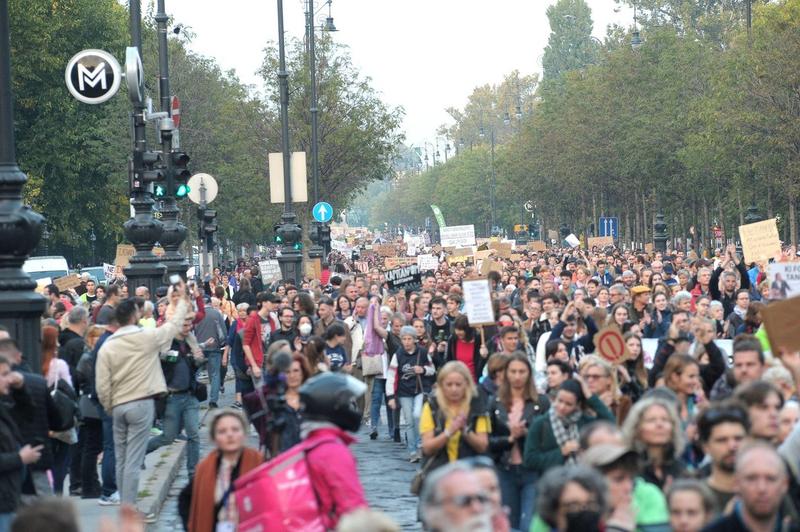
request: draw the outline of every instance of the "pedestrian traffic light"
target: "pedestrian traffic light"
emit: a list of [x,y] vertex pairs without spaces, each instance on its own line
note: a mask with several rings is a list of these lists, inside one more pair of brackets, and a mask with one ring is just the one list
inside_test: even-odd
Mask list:
[[319,224],[313,223],[309,225],[308,231],[308,235],[309,239],[312,243],[316,245],[320,245],[321,243],[320,241]]
[[[151,150],[141,152],[140,169],[138,183],[134,183],[134,188],[142,188],[146,187],[148,183],[154,183],[154,191],[159,187],[163,188],[163,184],[166,178],[166,172],[164,166],[161,152]],[[136,160],[134,164],[136,167]]]
[[188,168],[188,164],[190,160],[189,156],[185,152],[179,151],[172,151],[170,154],[171,159],[173,176],[175,189],[175,198],[181,198],[187,196],[190,190],[187,182],[191,176],[191,173]]

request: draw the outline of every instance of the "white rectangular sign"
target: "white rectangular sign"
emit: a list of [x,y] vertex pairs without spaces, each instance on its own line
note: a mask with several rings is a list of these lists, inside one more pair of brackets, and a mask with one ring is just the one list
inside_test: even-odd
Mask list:
[[461,281],[464,295],[464,312],[467,316],[471,326],[484,325],[490,325],[495,323],[494,311],[493,307],[488,279],[482,278],[483,279],[466,280]]
[[441,245],[444,247],[469,247],[475,245],[475,236],[474,225],[463,225],[461,226],[448,226],[440,229]]
[[417,256],[417,263],[419,267],[420,271],[434,271],[438,269],[439,261],[437,255],[427,254],[422,254]]
[[263,283],[271,283],[277,280],[280,280],[282,276],[278,260],[266,260],[258,263]]
[[[307,186],[306,163],[306,152],[292,152],[290,159],[291,187],[291,196],[292,202],[308,202]],[[269,165],[269,177],[270,203],[284,203],[285,194],[284,189],[283,160],[282,153],[270,153],[268,161]]]
[[768,280],[770,289],[769,300],[775,300],[786,299],[800,295],[800,262],[782,262],[778,263],[770,263],[768,266]]

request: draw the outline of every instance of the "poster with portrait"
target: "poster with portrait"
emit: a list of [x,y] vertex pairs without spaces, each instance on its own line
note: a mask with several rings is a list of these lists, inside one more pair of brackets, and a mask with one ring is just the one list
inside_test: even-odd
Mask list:
[[769,300],[781,300],[800,295],[800,262],[773,262],[768,265],[768,281],[770,289],[769,296]]

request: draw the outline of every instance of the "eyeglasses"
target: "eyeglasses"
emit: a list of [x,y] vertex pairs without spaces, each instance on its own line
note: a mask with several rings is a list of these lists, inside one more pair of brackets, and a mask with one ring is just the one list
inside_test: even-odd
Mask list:
[[487,505],[490,501],[489,497],[482,493],[475,494],[457,495],[441,501],[444,504],[451,504],[459,508],[466,508],[477,502],[478,503],[483,506]]
[[587,380],[595,380],[600,379],[608,377],[607,376],[603,374],[587,374],[583,377]]

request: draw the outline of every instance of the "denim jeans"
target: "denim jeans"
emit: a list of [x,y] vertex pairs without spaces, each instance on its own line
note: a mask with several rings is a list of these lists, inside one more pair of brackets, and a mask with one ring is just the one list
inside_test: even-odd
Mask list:
[[190,478],[194,475],[195,468],[199,460],[199,437],[200,415],[199,401],[190,393],[168,395],[163,427],[164,431],[162,435],[150,439],[147,446],[148,453],[173,442],[182,429],[186,432],[187,440],[186,461],[187,471]]
[[53,451],[53,465],[52,469],[53,483],[53,490],[55,494],[61,496],[63,493],[63,487],[65,479],[69,471],[71,454],[70,451],[71,445],[57,439],[51,439],[50,443]]
[[14,513],[0,513],[0,532],[10,532],[11,523],[13,522],[15,515]]
[[208,392],[210,403],[217,403],[219,398],[220,378],[222,350],[204,350],[204,355],[207,361],[207,369],[209,381]]
[[385,395],[386,379],[374,377],[371,398],[371,406],[370,417],[371,427],[373,431],[377,431],[380,425],[380,412],[382,404],[386,404],[386,408],[389,436],[392,437],[394,430],[394,411],[388,407],[388,402]]
[[113,433],[113,419],[106,411],[101,411],[102,431],[102,448],[103,456],[101,466],[102,488],[102,495],[108,497],[117,492],[116,473],[116,464]]
[[521,465],[509,465],[505,467],[498,465],[497,470],[501,488],[503,504],[510,509],[511,528],[517,530],[529,530],[535,507],[537,474],[533,471]]
[[407,450],[412,455],[419,451],[421,444],[419,432],[419,423],[423,402],[423,394],[419,394],[409,397],[398,397],[400,407],[403,419],[407,426],[406,430]]

